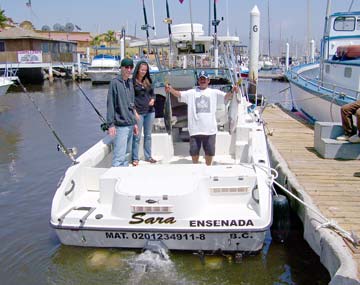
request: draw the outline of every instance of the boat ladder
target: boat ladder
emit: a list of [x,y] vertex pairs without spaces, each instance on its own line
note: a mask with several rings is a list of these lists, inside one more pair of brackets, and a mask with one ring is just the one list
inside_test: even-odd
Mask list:
[[86,213],[79,219],[79,223],[80,223],[79,227],[83,227],[87,219],[91,214],[91,213],[95,211],[96,208],[94,207],[71,207],[71,208],[58,218],[59,226],[62,224],[65,218],[70,212],[75,211],[86,211]]

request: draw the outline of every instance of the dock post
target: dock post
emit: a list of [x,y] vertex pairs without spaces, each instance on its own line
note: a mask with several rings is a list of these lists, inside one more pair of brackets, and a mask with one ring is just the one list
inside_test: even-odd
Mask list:
[[257,103],[257,93],[258,71],[259,48],[260,17],[260,13],[256,4],[252,10],[251,9],[250,16],[250,51],[249,74],[249,80],[248,95],[255,95],[255,103]]
[[289,43],[286,43],[286,55],[285,62],[286,60],[285,65],[286,68],[285,69],[287,72],[289,68],[289,56],[290,58],[289,53]]
[[[72,68],[72,72],[71,70],[72,74],[72,80],[75,81],[76,79],[75,66],[73,63]],[[79,74],[80,76],[80,73]]]
[[53,72],[52,63],[50,63],[49,68],[49,82],[53,82],[54,81]]
[[87,62],[89,65],[90,61],[90,49],[88,46],[86,49],[86,54]]
[[[78,73],[78,77],[81,78],[82,73],[81,66],[81,62],[80,53],[77,54],[77,59]],[[76,80],[75,72],[74,67],[74,65],[72,66],[73,70],[72,72],[73,76],[73,80]]]

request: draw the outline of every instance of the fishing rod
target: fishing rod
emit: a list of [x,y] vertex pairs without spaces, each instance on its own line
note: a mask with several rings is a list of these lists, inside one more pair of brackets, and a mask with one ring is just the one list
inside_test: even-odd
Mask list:
[[149,30],[148,32],[149,28],[155,29],[153,28],[155,27],[152,27],[148,24],[146,10],[145,4],[144,0],[142,0],[143,7],[143,11],[144,19],[145,24],[141,26],[141,29],[146,31],[147,42],[148,50],[148,54],[150,51],[150,47]]
[[[87,100],[93,108],[97,114],[102,123],[100,126],[101,130],[105,132],[106,131],[109,129],[109,125],[106,120],[92,102],[81,87],[79,83],[76,81],[74,81],[76,85],[79,89],[83,95]],[[65,67],[64,63],[60,63],[64,66]]]
[[91,101],[79,84],[75,80],[75,83],[81,92],[90,104],[97,114],[102,123],[100,126],[101,130],[105,132],[106,131],[109,129],[109,125],[106,120],[101,114],[100,112]]
[[163,21],[168,24],[168,28],[169,42],[169,68],[172,68],[172,52],[173,54],[172,45],[172,32],[171,28],[172,20],[170,17],[169,7],[168,2],[168,0],[166,0],[166,12],[167,18]]
[[34,100],[23,84],[21,82],[19,78],[18,77],[17,81],[24,92],[33,104],[40,115],[45,122],[48,127],[49,128],[56,139],[58,143],[57,148],[58,152],[60,150],[65,154],[72,160],[73,164],[77,164],[78,162],[76,161],[74,156],[77,154],[77,150],[75,147],[71,148],[67,148],[55,131],[48,120],[47,120],[45,116],[42,112],[39,107]]

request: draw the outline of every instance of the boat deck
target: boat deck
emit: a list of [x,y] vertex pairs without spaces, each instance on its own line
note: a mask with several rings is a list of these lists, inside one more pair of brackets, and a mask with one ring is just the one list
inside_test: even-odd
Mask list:
[[[315,150],[314,145],[314,129],[309,125],[296,119],[289,114],[277,107],[271,108],[270,107],[264,110],[263,116],[269,130],[273,130],[273,135],[268,137],[269,140],[286,162],[289,169],[293,174],[298,182],[311,198],[322,214],[330,220],[333,220],[344,229],[349,232],[354,231],[358,236],[360,233],[360,213],[359,209],[360,195],[360,165],[358,160],[325,159],[319,156]],[[360,272],[360,249],[355,247],[348,242],[344,240],[343,248],[348,248],[353,258],[357,264],[358,272]]]

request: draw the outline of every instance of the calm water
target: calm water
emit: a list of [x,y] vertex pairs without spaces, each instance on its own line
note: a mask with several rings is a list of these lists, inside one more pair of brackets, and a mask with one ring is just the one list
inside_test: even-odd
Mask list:
[[[169,260],[163,261],[153,254],[107,249],[79,248],[61,245],[49,224],[52,197],[55,192],[57,183],[71,162],[64,155],[56,150],[56,142],[52,134],[26,95],[18,88],[12,88],[6,96],[0,97],[0,278],[2,284],[130,284],[328,284],[329,276],[317,257],[302,238],[302,227],[295,219],[289,240],[284,244],[273,243],[268,233],[265,246],[259,255],[246,257],[239,263],[235,263],[230,257],[208,256],[203,261],[196,255],[189,253],[171,253]],[[29,92],[64,143],[68,147],[77,146],[80,154],[103,137],[98,117],[75,85],[71,81],[57,80],[51,85],[47,82],[40,86],[27,86]],[[84,82],[80,85],[104,116],[106,102],[107,86],[92,86],[90,82]],[[289,101],[286,94],[278,94],[279,90],[285,89],[288,84],[263,81],[259,89],[261,94],[270,94],[270,101]]]

